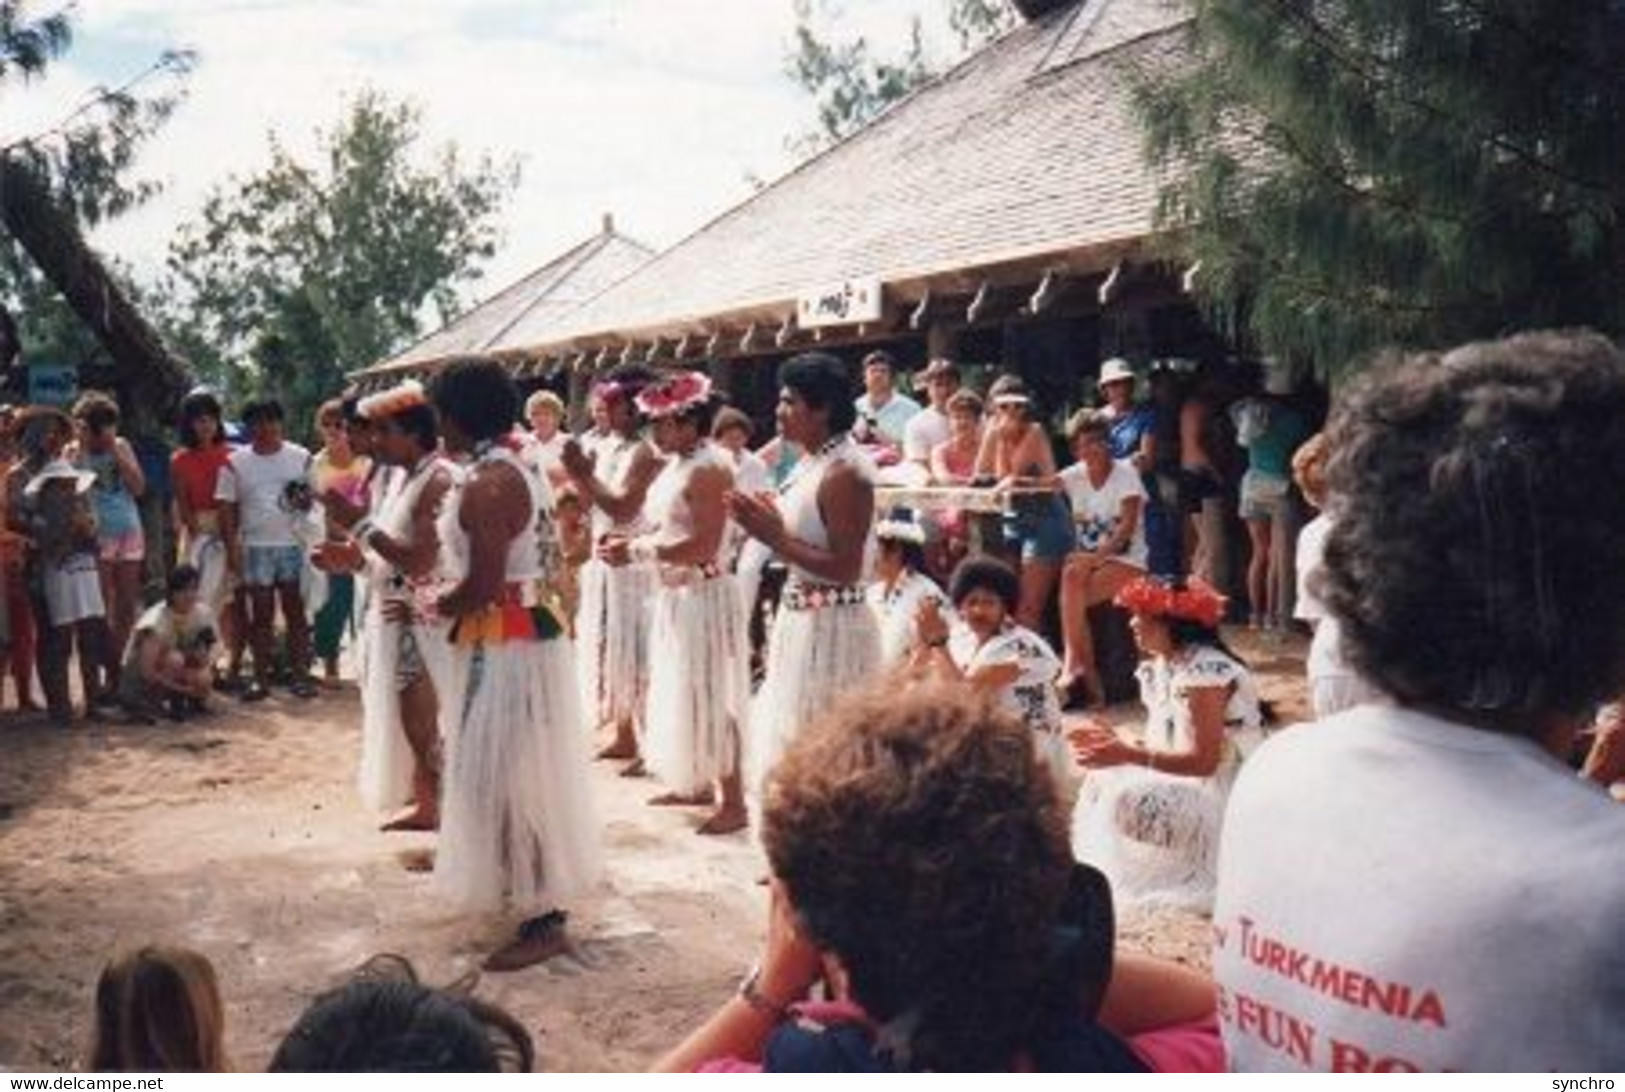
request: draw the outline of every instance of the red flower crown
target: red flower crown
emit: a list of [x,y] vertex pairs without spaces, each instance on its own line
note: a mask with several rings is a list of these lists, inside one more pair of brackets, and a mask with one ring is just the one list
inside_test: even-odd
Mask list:
[[1224,616],[1226,599],[1207,583],[1194,578],[1181,585],[1150,577],[1141,577],[1124,586],[1114,598],[1115,605],[1134,613],[1185,620],[1216,629]]
[[698,372],[683,372],[650,384],[642,389],[636,396],[637,409],[647,417],[655,419],[677,415],[709,400],[712,388],[710,377]]

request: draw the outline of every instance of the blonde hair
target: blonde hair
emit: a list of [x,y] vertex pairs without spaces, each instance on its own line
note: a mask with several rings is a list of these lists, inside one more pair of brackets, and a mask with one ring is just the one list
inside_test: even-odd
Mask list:
[[565,415],[565,409],[562,399],[555,393],[546,389],[537,391],[529,396],[524,405],[524,415],[527,422],[538,409],[545,406],[551,410],[557,420],[562,423]]
[[1291,460],[1291,466],[1293,478],[1305,499],[1317,509],[1324,509],[1327,491],[1325,475],[1329,452],[1325,432],[1318,432],[1298,447]]
[[214,970],[207,958],[191,949],[149,946],[121,954],[103,969],[96,990],[96,1021],[90,1068],[95,1072],[230,1072],[224,1049],[224,1012]]

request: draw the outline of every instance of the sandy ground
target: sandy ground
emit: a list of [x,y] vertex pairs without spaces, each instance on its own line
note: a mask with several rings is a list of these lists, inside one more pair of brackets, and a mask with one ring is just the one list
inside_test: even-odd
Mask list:
[[[402,952],[430,982],[451,982],[507,936],[513,922],[453,915],[397,859],[399,850],[433,843],[427,835],[381,835],[353,792],[360,715],[353,691],[302,703],[280,696],[260,706],[225,705],[218,716],[184,725],[54,728],[21,720],[0,724],[0,1066],[26,1070],[80,1067],[90,1031],[94,982],[104,961],[120,947],[156,941],[193,946],[215,962],[226,1000],[228,1045],[239,1068],[262,1069],[285,1030],[311,998],[375,952]],[[576,953],[516,974],[485,976],[478,992],[513,1011],[535,1034],[542,1066],[553,1070],[640,1070],[726,998],[756,953],[765,918],[760,862],[744,836],[704,839],[693,833],[697,815],[645,807],[652,783],[622,780],[602,764],[594,772],[604,823],[609,876],[600,893],[571,907]],[[1125,917],[1122,944],[1206,965],[1206,923],[1185,915]],[[1301,642],[1240,647],[1264,676],[1264,690],[1289,722],[1302,709]]]

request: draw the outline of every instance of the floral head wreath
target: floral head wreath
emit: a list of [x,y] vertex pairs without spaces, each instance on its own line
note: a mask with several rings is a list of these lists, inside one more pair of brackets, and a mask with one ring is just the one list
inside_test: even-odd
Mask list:
[[925,527],[909,518],[895,516],[878,522],[875,531],[877,540],[902,542],[922,546],[926,544],[928,536]]
[[355,407],[362,418],[375,421],[390,417],[410,409],[429,404],[428,394],[420,382],[408,379],[391,388],[362,398]]
[[1124,586],[1113,599],[1116,605],[1131,612],[1192,622],[1211,628],[1217,628],[1224,614],[1227,599],[1204,581],[1192,579],[1182,584],[1150,577],[1141,577]]
[[651,383],[638,392],[635,399],[638,410],[651,420],[675,416],[706,403],[710,399],[712,386],[709,376],[696,372],[683,372]]

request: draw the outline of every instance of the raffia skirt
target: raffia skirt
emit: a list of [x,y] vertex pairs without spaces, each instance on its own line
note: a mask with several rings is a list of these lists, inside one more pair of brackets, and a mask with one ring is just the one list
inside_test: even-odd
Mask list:
[[577,616],[577,630],[580,652],[580,700],[591,727],[629,719],[641,729],[649,668],[649,604],[659,586],[655,567],[642,564],[614,567],[593,558],[580,570],[581,598]]
[[839,698],[856,691],[877,678],[880,662],[880,634],[872,611],[865,601],[805,611],[782,606],[775,618],[768,645],[766,676],[751,709],[751,741],[748,751],[750,784],[758,787],[798,732]]
[[447,734],[442,818],[433,883],[437,891],[462,908],[485,911],[511,909],[530,914],[556,908],[560,902],[595,886],[601,874],[600,829],[592,797],[587,738],[582,732],[574,649],[567,639],[451,645],[452,674],[462,680],[455,728]]
[[749,643],[734,577],[724,574],[682,586],[661,586],[653,602],[650,647],[660,652],[651,658],[644,756],[652,773],[676,793],[696,793],[734,770],[740,761],[749,697]]
[[[402,649],[408,647],[402,627],[384,620],[379,606],[370,603],[364,615],[357,647],[357,672],[362,698],[362,747],[357,783],[364,806],[379,812],[399,807],[411,798],[415,758],[404,730],[400,707]],[[436,691],[441,737],[445,735],[458,707],[447,628],[444,623],[421,623],[411,628],[410,644]]]

